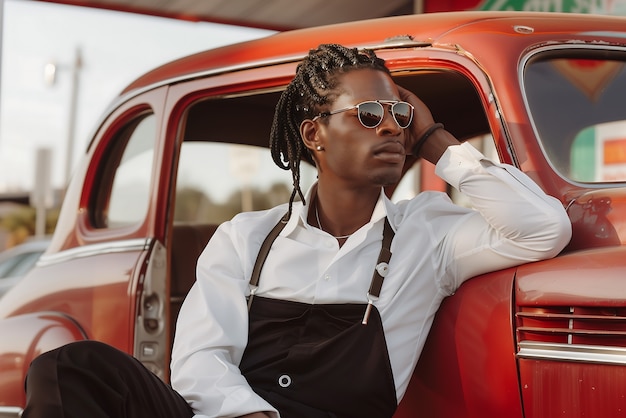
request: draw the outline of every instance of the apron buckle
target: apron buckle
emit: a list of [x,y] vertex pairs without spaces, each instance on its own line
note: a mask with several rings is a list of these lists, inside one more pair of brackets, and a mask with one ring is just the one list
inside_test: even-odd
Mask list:
[[373,304],[374,301],[378,299],[378,297],[372,295],[368,292],[367,296],[368,300],[367,306],[362,321],[362,325],[366,325],[368,321]]
[[248,298],[248,305],[247,303],[248,311],[249,311],[251,307],[252,301],[256,292],[258,288],[258,286],[251,284],[249,285],[250,289],[250,294]]

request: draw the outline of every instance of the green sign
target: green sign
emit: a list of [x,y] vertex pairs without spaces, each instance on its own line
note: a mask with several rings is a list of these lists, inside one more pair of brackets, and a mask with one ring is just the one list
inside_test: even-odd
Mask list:
[[610,13],[613,11],[608,9],[614,1],[606,0],[485,0],[477,6],[477,10],[506,11],[531,11],[554,12],[585,13]]

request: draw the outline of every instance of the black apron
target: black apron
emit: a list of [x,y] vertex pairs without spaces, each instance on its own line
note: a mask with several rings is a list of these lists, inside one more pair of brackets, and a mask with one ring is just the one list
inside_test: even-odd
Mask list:
[[364,418],[391,418],[397,407],[395,386],[380,315],[371,302],[378,297],[391,253],[389,249],[394,234],[386,219],[381,251],[368,295],[369,304],[310,304],[259,297],[254,297],[261,269],[272,243],[287,222],[284,217],[266,239],[258,256],[250,284],[252,289],[249,301],[249,341],[239,367],[253,390],[275,407],[283,418]]

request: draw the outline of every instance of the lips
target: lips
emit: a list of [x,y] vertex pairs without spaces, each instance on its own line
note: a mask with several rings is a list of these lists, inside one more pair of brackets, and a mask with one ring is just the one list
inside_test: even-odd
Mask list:
[[378,146],[374,150],[374,154],[377,158],[381,158],[388,161],[393,162],[404,162],[406,152],[404,146],[399,142],[394,141],[392,142],[387,142]]

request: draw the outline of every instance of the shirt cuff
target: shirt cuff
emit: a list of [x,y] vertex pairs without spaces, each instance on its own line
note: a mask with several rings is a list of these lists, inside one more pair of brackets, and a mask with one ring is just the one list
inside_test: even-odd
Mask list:
[[435,167],[435,173],[449,184],[458,190],[462,179],[467,175],[468,171],[472,171],[478,168],[482,169],[481,161],[487,161],[491,164],[494,164],[485,157],[482,153],[476,150],[470,143],[466,142],[461,144],[449,146],[438,161]]

